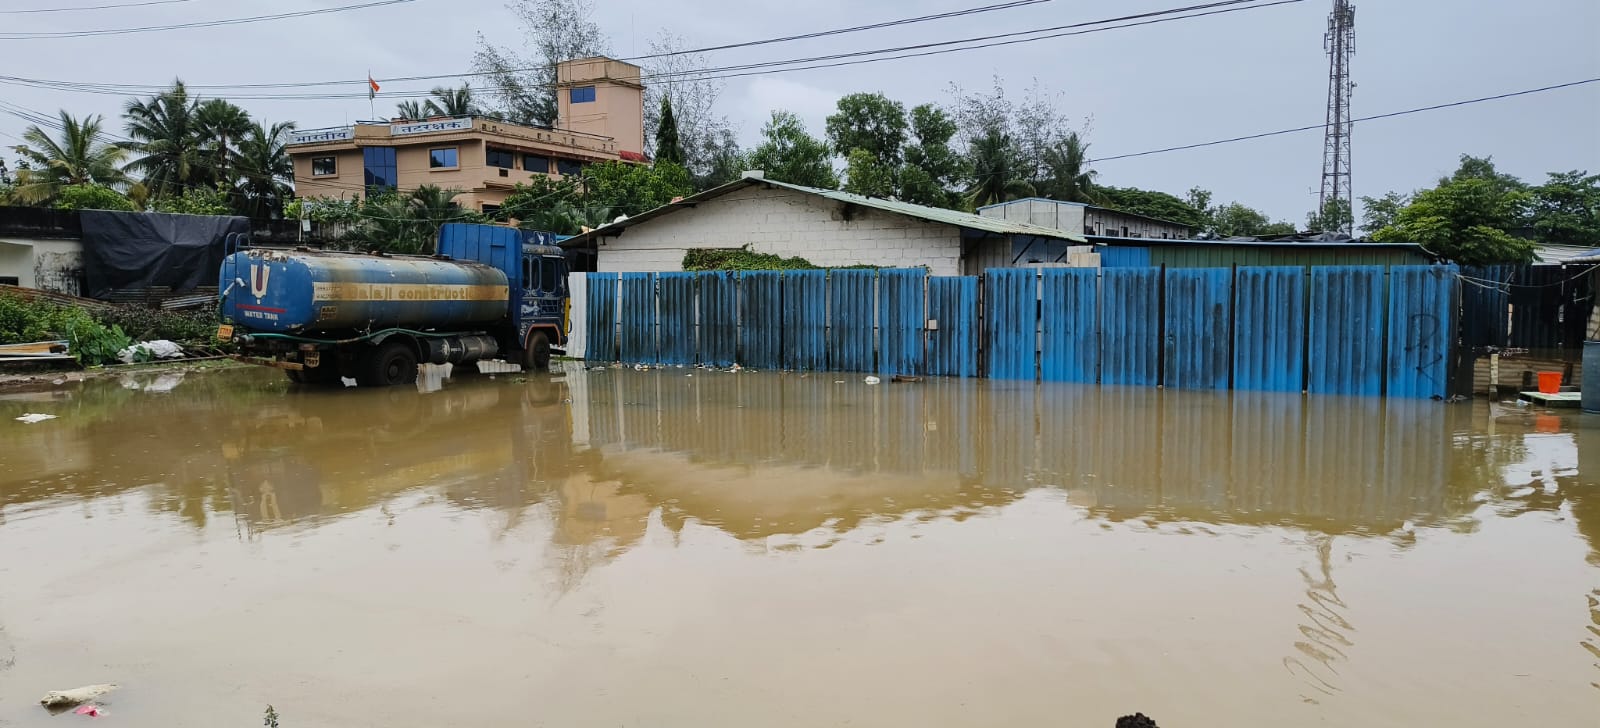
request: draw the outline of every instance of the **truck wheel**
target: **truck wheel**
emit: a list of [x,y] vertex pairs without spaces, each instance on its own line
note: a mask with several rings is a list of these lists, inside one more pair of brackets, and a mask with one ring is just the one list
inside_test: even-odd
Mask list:
[[550,342],[547,334],[542,331],[536,331],[530,335],[527,346],[523,353],[523,364],[525,371],[548,371],[550,362],[551,352]]
[[392,386],[416,382],[418,364],[415,350],[404,341],[391,340],[385,342],[367,353],[361,364],[358,383],[363,386]]

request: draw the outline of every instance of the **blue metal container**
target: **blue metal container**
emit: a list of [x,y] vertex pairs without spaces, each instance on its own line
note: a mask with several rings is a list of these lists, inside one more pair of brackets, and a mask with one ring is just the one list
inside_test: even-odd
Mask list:
[[257,249],[234,253],[224,260],[219,277],[223,315],[237,325],[261,332],[354,331],[397,327],[420,330],[454,330],[507,320],[510,312],[510,288],[507,275],[498,268],[475,262],[442,260],[420,257],[387,257],[341,253]]
[[1600,341],[1585,341],[1583,350],[1582,363],[1582,374],[1580,382],[1581,392],[1581,405],[1584,412],[1600,414]]

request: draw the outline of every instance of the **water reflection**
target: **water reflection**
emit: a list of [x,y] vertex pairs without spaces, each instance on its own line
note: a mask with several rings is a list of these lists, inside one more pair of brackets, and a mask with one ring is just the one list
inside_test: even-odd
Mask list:
[[[133,526],[229,539],[235,531],[251,555],[341,522],[380,529],[421,511],[487,525],[491,541],[452,551],[451,567],[485,553],[484,565],[516,562],[533,542],[541,552],[538,588],[465,580],[455,587],[559,599],[616,591],[642,574],[667,573],[674,587],[708,568],[747,568],[736,576],[773,587],[789,561],[757,557],[743,562],[706,560],[732,540],[752,554],[840,547],[805,566],[841,567],[841,551],[885,569],[948,566],[940,552],[895,543],[897,535],[981,548],[1007,560],[987,590],[1079,604],[1098,595],[1073,591],[1078,582],[1146,599],[1168,583],[1128,585],[1124,564],[1151,566],[1142,552],[1198,546],[1252,573],[1219,601],[1261,609],[1253,663],[1285,683],[1284,694],[1333,711],[1370,691],[1373,663],[1393,660],[1394,614],[1414,605],[1372,596],[1410,588],[1417,578],[1350,564],[1374,554],[1402,556],[1413,569],[1428,569],[1429,528],[1467,533],[1517,525],[1571,545],[1581,535],[1588,565],[1600,568],[1600,423],[1503,406],[937,380],[872,386],[834,375],[573,369],[553,377],[430,379],[420,390],[292,390],[273,374],[254,371],[184,375],[181,379],[97,382],[56,392],[0,396],[0,534],[63,549],[29,528],[53,513],[68,521],[148,507],[151,517]],[[1600,592],[1591,579],[1557,583],[1562,609],[1575,620],[1549,623],[1561,635],[1553,649],[1598,672],[1574,683],[1600,689]],[[943,585],[879,589],[865,568],[828,593],[849,601],[859,585],[896,615],[935,621],[916,595],[942,593]],[[1202,669],[1214,655],[1210,644],[1175,645],[1173,666]],[[1165,606],[1116,624],[1120,638],[1148,627],[1159,633]],[[1172,590],[1226,588],[1155,570],[1155,580],[1170,579]],[[1459,575],[1454,586],[1501,590],[1506,584]],[[33,426],[10,419],[25,412],[49,412],[59,418]],[[830,617],[855,623],[851,609],[819,610],[819,635]],[[305,550],[336,555],[348,542],[326,540]],[[410,531],[443,542],[461,534],[450,529]],[[1106,654],[1122,647],[1096,644],[1061,649]],[[971,595],[950,600],[950,617],[961,618]],[[771,608],[759,598],[733,603],[732,610]],[[8,667],[8,643],[0,629],[0,674]],[[669,634],[683,625],[633,621]],[[1431,539],[1520,545],[1521,540]]]

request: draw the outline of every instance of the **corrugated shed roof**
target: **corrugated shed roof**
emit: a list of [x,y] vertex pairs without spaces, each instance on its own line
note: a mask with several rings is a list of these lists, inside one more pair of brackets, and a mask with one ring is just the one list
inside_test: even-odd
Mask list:
[[1095,244],[1115,246],[1219,246],[1242,247],[1305,248],[1347,248],[1402,249],[1415,252],[1420,255],[1432,258],[1438,257],[1420,244],[1392,242],[1371,242],[1356,240],[1330,241],[1276,241],[1209,239],[1126,238],[1111,236],[1088,236]]
[[846,192],[809,187],[754,177],[745,177],[620,221],[608,224],[562,242],[563,246],[585,246],[592,238],[619,233],[625,229],[680,209],[686,209],[737,190],[756,185],[765,185],[931,222],[1000,235],[1022,235],[1086,243],[1086,238],[1072,232],[956,211],[864,196]]
[[1600,248],[1589,246],[1579,246],[1543,243],[1536,243],[1535,248],[1535,262],[1542,264],[1559,264],[1565,262],[1571,262],[1575,259],[1600,256]]

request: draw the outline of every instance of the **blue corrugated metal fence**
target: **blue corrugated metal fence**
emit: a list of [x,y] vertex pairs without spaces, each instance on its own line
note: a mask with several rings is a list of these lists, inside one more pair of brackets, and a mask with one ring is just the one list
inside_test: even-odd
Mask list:
[[590,358],[638,363],[878,372],[884,374],[967,376],[1190,388],[1260,390],[1421,398],[1445,396],[1460,297],[1456,268],[1446,266],[1295,266],[1165,270],[1151,267],[1091,269],[995,269],[979,277],[928,277],[923,269],[747,272],[589,274],[587,328]]

